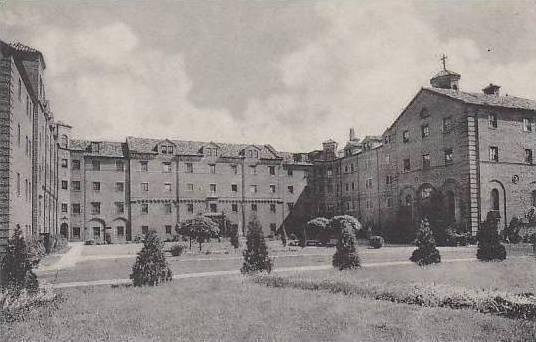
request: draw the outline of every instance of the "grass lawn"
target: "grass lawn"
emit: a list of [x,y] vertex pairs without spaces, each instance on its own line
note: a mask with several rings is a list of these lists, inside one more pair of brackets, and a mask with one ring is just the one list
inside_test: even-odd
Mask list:
[[205,279],[201,281],[191,279],[178,281],[155,288],[98,287],[62,290],[65,299],[58,310],[40,309],[30,313],[25,321],[0,325],[0,341],[217,341],[491,341],[530,341],[536,338],[535,322],[508,319],[466,310],[454,310],[443,308],[429,308],[363,299],[358,297],[293,289],[275,289],[254,284],[240,276]]

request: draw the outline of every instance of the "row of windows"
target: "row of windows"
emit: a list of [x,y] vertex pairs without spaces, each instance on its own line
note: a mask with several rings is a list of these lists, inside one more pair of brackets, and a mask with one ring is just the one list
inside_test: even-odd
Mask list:
[[[534,123],[532,118],[524,118],[522,119],[522,123],[523,131],[526,132],[531,132],[535,130]],[[497,115],[495,114],[489,114],[488,117],[488,127],[490,128],[494,128],[494,129],[498,128],[498,124]]]
[[[448,134],[451,132],[453,125],[452,118],[450,117],[445,117],[447,118],[443,118],[442,125],[442,133],[444,134]],[[421,138],[426,138],[430,136],[431,134],[431,129],[429,125],[430,124],[424,124],[422,125],[421,126]],[[402,134],[402,142],[407,144],[410,140],[410,131],[408,130],[404,130]],[[390,143],[391,139],[390,135],[383,138],[385,143]]]
[[[31,201],[32,191],[32,187],[31,182],[29,182],[27,178],[24,180],[24,184],[25,200],[27,201]],[[16,187],[17,197],[21,197],[22,190],[21,189],[22,185],[21,180],[21,174],[17,172],[16,177]]]
[[[30,138],[27,136],[25,136],[25,155],[30,158],[31,158],[32,154],[32,145],[31,138]],[[17,131],[17,145],[20,149],[21,145],[21,126],[22,125],[18,124]]]
[[[453,163],[453,150],[454,149],[451,148],[444,150],[444,165],[448,165]],[[423,170],[427,170],[431,168],[431,164],[432,160],[430,154],[423,154],[422,157],[422,168]],[[406,158],[404,159],[403,160],[403,172],[409,172],[411,169],[411,163],[410,158]]]
[[[91,202],[90,204],[91,214],[97,215],[101,213],[101,202]],[[124,214],[124,202],[114,202],[114,210],[116,214]],[[172,213],[172,203],[164,203],[162,207],[164,214],[168,214],[168,215]],[[140,206],[140,214],[145,215],[149,213],[149,204],[143,202]],[[72,213],[75,214],[81,214],[81,208],[79,203],[74,203],[71,205]],[[208,207],[209,211],[214,213],[218,212],[218,207],[216,203],[210,203]],[[68,203],[61,203],[61,209],[62,213],[68,213]],[[250,204],[250,209],[253,211],[257,211],[259,207],[259,204],[255,203]],[[190,214],[194,212],[194,205],[190,203],[187,206],[187,210]],[[231,206],[231,212],[238,212],[238,204],[234,203]],[[269,204],[270,212],[276,213],[276,204]],[[287,206],[288,210],[293,210],[294,203],[288,201]]]
[[[499,148],[496,146],[490,146],[489,149],[489,161],[495,162],[499,162]],[[533,153],[532,149],[524,149],[524,163],[532,165],[533,163]]]

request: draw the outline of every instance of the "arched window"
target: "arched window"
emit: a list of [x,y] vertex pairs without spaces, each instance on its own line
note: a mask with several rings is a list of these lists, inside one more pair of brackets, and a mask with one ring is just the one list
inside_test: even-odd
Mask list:
[[499,192],[497,189],[492,189],[490,197],[491,203],[491,209],[495,211],[500,211]]
[[409,194],[405,196],[405,206],[411,206],[412,204],[412,196]]

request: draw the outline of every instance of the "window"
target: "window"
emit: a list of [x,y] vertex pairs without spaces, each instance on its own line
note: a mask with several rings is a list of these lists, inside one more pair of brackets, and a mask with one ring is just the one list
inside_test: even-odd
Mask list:
[[351,184],[351,190],[355,190],[355,184],[353,181]]
[[61,212],[63,213],[67,213],[68,211],[68,204],[66,203],[62,203],[61,206]]
[[494,146],[490,146],[489,149],[489,160],[491,161],[498,162],[499,160],[499,154],[498,147]]
[[496,189],[492,189],[490,196],[491,206],[492,210],[495,211],[499,211],[500,209],[499,191]]
[[532,150],[530,149],[525,149],[525,163],[530,164],[534,163],[533,162],[533,157]]
[[391,208],[392,206],[392,197],[387,197],[386,202],[386,206],[387,208]]
[[141,206],[141,214],[148,214],[148,204],[146,203],[142,203]]
[[69,189],[68,188],[68,181],[66,180],[62,180],[61,183],[61,188],[65,190]]
[[80,227],[73,227],[72,229],[72,233],[73,239],[80,239]]
[[293,176],[293,169],[288,169],[287,172],[288,177],[289,176]]
[[274,213],[276,212],[276,204],[272,204],[274,203],[270,204],[270,211]]
[[124,226],[117,226],[116,229],[116,235],[119,237],[123,237],[125,232]]
[[373,187],[372,178],[368,178],[366,181],[366,187],[367,189],[371,189]]
[[270,223],[270,231],[275,234],[277,230],[277,225],[274,223]]
[[140,227],[142,228],[142,234],[146,235],[146,233],[147,235],[149,231],[149,227],[144,225],[145,226]]
[[99,153],[99,147],[100,147],[98,142],[92,142],[91,145],[91,151],[95,153]]
[[409,141],[409,136],[410,138],[409,132],[410,131],[407,130],[403,131],[403,136],[402,134],[403,142],[404,143],[410,142]]
[[257,211],[257,204],[253,203],[251,205],[251,210],[253,211]]
[[231,187],[231,191],[233,192],[237,192],[237,184],[232,184]]
[[123,192],[124,190],[124,183],[122,182],[116,182],[115,185],[115,190],[118,192]]
[[236,175],[237,173],[238,175],[238,166],[236,165],[230,165],[231,169],[231,172]]
[[421,126],[421,130],[422,136],[423,138],[431,136],[430,135],[430,129],[428,124],[424,125]]
[[425,118],[429,116],[430,116],[428,109],[425,107],[423,107],[420,112],[420,116],[421,118]]
[[186,173],[193,173],[193,164],[191,163],[186,163]]
[[327,192],[331,193],[332,191],[333,193],[333,185],[331,184],[327,184]]
[[193,208],[194,210],[193,204],[187,204],[187,210],[189,213],[193,213]]
[[209,173],[211,174],[215,174],[216,172],[216,165],[214,164],[209,164]]
[[238,205],[236,204],[232,204],[231,208],[232,206],[232,211],[234,212],[238,212]]
[[250,166],[250,174],[252,175],[256,175],[257,173],[257,171],[256,166]]
[[276,186],[272,184],[270,186],[269,184],[270,191],[271,193],[275,193],[276,191]]
[[166,192],[170,192],[172,191],[171,184],[172,183],[165,183],[164,186],[164,191]]
[[328,168],[327,171],[327,177],[332,177],[333,175],[333,170],[330,168]]
[[141,187],[141,191],[146,192],[149,190],[149,183],[143,182],[145,183],[141,183],[140,185]]
[[81,189],[80,185],[80,181],[72,181],[71,183],[71,187],[73,191],[80,191]]
[[91,202],[91,214],[100,214],[101,211],[100,202]]
[[148,161],[140,161],[140,171],[145,172],[149,171],[148,170]]
[[74,203],[71,205],[72,213],[75,214],[80,214],[81,210],[80,208],[80,204],[78,203]]
[[217,211],[217,204],[215,203],[210,203],[210,210],[212,213],[216,213]]
[[116,171],[124,171],[124,165],[123,161],[117,161],[115,162],[116,166]]
[[453,161],[453,149],[451,148],[444,150],[444,156],[445,164],[451,164]]
[[407,172],[410,171],[411,167],[410,163],[410,159],[408,158],[407,158],[403,160],[403,172]]
[[366,203],[366,208],[369,209],[373,209],[373,202],[371,200],[367,200]]
[[392,184],[393,180],[392,176],[391,175],[387,175],[386,177],[385,184],[388,185]]
[[349,185],[347,182],[345,185],[345,190],[348,191],[349,191]]
[[165,225],[165,233],[168,234],[172,234],[172,226],[170,225]]
[[124,212],[124,203],[122,202],[115,202],[115,207],[117,215],[118,214],[123,214]]
[[250,192],[252,193],[256,193],[257,191],[257,185],[250,185]]
[[92,163],[92,170],[95,171],[100,171],[100,161],[96,160],[93,160]]
[[269,166],[269,173],[271,176],[275,175],[275,166]]
[[385,157],[385,164],[390,164],[390,154],[386,154]]
[[288,192],[292,194],[294,193],[294,187],[291,185],[289,185],[288,188]]
[[216,189],[216,184],[210,184],[209,187],[211,193],[215,193],[217,188]]
[[498,124],[497,123],[497,118],[496,114],[489,114],[488,117],[488,126],[491,128],[497,128]]
[[17,139],[18,147],[20,147],[21,143],[21,129],[20,124],[18,124]]
[[194,191],[194,184],[188,183],[190,184],[186,184],[186,190],[189,191]]
[[434,189],[430,186],[425,186],[421,191],[421,199],[427,199],[431,197],[433,190]]
[[100,192],[101,187],[101,183],[99,182],[93,182],[92,185],[93,190],[97,192]]
[[422,157],[422,168],[426,170],[431,168],[431,158],[430,154],[424,154]]
[[289,211],[293,210],[294,204],[295,203],[289,202],[287,203],[287,207]]
[[170,214],[172,213],[172,205],[169,203],[164,203],[164,213],[169,215]]
[[101,231],[100,227],[92,227],[93,231],[93,237],[95,240],[99,240],[101,236]]
[[532,123],[531,119],[527,118],[523,118],[523,131],[526,132],[532,132]]
[[450,133],[450,132],[452,128],[452,119],[449,115],[449,117],[443,118],[442,129],[443,133],[447,134]]
[[64,168],[68,168],[68,159],[62,159],[61,162],[61,167]]
[[71,162],[71,166],[73,170],[79,170],[80,168],[80,160],[72,160]]

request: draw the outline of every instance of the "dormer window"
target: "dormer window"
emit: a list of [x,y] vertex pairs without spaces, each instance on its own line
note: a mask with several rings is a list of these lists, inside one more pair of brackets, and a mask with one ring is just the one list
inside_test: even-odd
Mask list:
[[172,144],[161,144],[160,147],[160,152],[163,154],[173,154],[174,149]]
[[92,142],[91,145],[91,151],[94,153],[98,153],[99,151],[99,143],[97,142]]

